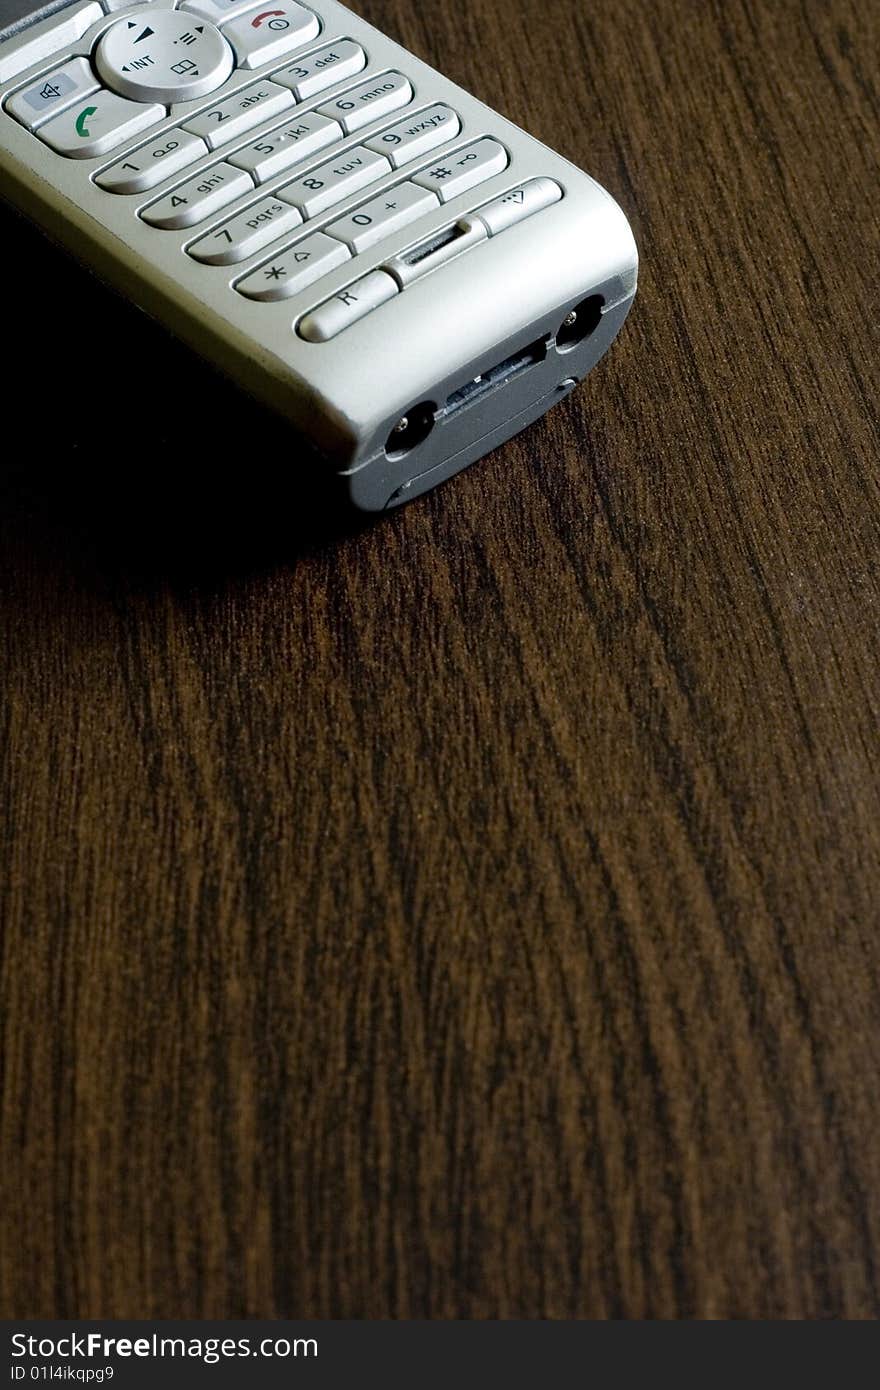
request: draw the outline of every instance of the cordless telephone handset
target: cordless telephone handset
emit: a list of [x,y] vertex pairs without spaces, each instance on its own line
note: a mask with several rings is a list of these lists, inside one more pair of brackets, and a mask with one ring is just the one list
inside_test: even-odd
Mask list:
[[0,0],[0,166],[3,194],[114,286],[282,415],[311,443],[317,467],[340,475],[355,506],[373,512],[404,503],[465,467],[542,415],[588,372],[618,332],[636,291],[637,252],[627,219],[595,181],[332,0],[165,0],[122,5],[118,0],[80,0],[25,13],[29,0]]

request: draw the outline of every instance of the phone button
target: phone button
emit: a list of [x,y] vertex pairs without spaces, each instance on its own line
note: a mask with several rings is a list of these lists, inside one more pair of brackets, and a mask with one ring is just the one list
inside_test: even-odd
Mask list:
[[540,177],[521,184],[475,211],[471,216],[479,217],[484,223],[492,236],[523,220],[561,200],[563,196],[562,188],[550,178]]
[[397,72],[389,72],[374,77],[318,108],[321,114],[340,121],[347,133],[352,133],[412,101],[414,96],[413,88],[407,78]]
[[291,88],[299,101],[308,100],[335,83],[357,74],[366,66],[366,53],[360,45],[349,39],[344,39],[325,47],[273,74],[273,80]]
[[388,160],[361,146],[348,149],[334,160],[314,168],[307,176],[284,185],[279,191],[279,196],[299,209],[305,220],[314,217],[365,187],[378,181],[392,170]]
[[411,183],[405,183],[389,189],[383,194],[326,228],[327,235],[344,242],[357,254],[431,212],[440,205],[436,195]]
[[476,185],[504,171],[510,162],[506,149],[496,140],[486,137],[465,148],[439,159],[424,172],[412,175],[415,182],[437,193],[443,202],[447,202]]
[[145,221],[159,229],[176,230],[192,226],[206,219],[239,197],[253,190],[253,182],[248,174],[224,162],[205,170],[150,204],[140,214]]
[[266,0],[266,4],[223,26],[222,32],[234,47],[239,68],[252,69],[281,58],[315,38],[320,33],[320,22],[313,12],[291,1]]
[[368,148],[387,155],[396,168],[421,157],[440,145],[452,140],[460,132],[461,124],[457,113],[445,104],[436,104],[411,116],[365,142]]
[[60,16],[49,19],[27,30],[25,34],[8,39],[0,45],[0,85],[41,60],[54,54],[63,47],[77,42],[95,22],[105,17],[100,3],[93,2],[66,9]]
[[73,59],[49,74],[45,74],[28,86],[15,94],[7,103],[6,110],[32,132],[43,122],[69,106],[80,97],[97,90],[100,85],[86,59],[79,57]]
[[234,56],[230,47],[214,24],[193,22],[176,11],[153,8],[141,14],[137,12],[119,18],[101,37],[95,56],[96,67],[105,84],[122,95],[141,101],[156,101],[170,104],[206,96],[226,81],[234,68]]
[[258,252],[275,240],[301,224],[301,218],[297,211],[289,205],[271,197],[247,208],[188,247],[188,254],[198,261],[214,265],[227,265],[237,263]]
[[314,343],[320,343],[328,341],[398,294],[398,286],[389,274],[377,269],[330,298],[300,320],[297,331],[302,338]]
[[300,117],[295,115],[285,124],[263,135],[259,139],[230,155],[228,159],[231,163],[248,171],[261,184],[283,173],[289,168],[332,144],[342,140],[342,131],[338,124],[312,112]]
[[133,194],[149,190],[166,179],[209,153],[205,142],[197,137],[178,129],[167,131],[152,143],[130,152],[95,177],[95,182],[107,191],[119,194]]
[[276,252],[273,260],[248,274],[235,285],[236,290],[247,298],[262,302],[279,301],[293,296],[352,257],[344,245],[318,232]]
[[275,115],[280,116],[293,105],[293,97],[289,89],[276,85],[268,80],[241,90],[217,106],[187,120],[183,128],[203,138],[211,148],[215,149],[235,139]]
[[99,91],[82,99],[66,112],[51,119],[38,129],[37,136],[59,153],[67,157],[84,159],[104,155],[165,117],[164,106],[131,102],[107,91]]

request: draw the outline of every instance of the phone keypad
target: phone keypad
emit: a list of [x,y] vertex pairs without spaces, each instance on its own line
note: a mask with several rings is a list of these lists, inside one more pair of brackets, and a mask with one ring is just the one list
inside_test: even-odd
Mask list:
[[[105,89],[85,56],[72,58],[13,94],[3,109],[64,157],[97,158],[127,143],[129,148],[92,176],[96,185],[112,195],[157,194],[134,214],[158,231],[201,231],[184,249],[205,268],[244,265],[231,288],[252,302],[271,303],[291,298],[353,260],[354,283],[321,301],[293,325],[305,342],[325,343],[452,257],[427,254],[423,264],[404,252],[358,278],[356,257],[506,170],[510,159],[504,144],[479,129],[455,146],[463,131],[459,113],[442,100],[419,109],[411,79],[396,69],[369,73],[369,53],[351,38],[322,36],[319,16],[296,0],[186,0],[173,11],[137,10],[103,32],[95,53],[108,85],[114,80],[106,54],[136,52],[147,60],[124,79],[144,89],[139,101]],[[269,66],[267,74],[231,92],[224,74],[215,83],[214,105],[193,111],[151,138],[143,133],[168,117],[165,100],[147,100],[150,84],[177,70],[174,100],[188,97],[196,44],[205,45],[207,33],[217,72],[221,52],[228,51],[233,74]],[[497,234],[563,197],[563,190],[551,179],[535,178],[506,191],[460,220],[459,251]],[[198,163],[198,171],[180,184],[173,179]],[[156,61],[146,50],[157,42]]]

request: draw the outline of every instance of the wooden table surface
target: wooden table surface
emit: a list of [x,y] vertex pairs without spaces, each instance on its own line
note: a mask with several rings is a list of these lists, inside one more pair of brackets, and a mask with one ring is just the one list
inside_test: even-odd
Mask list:
[[631,216],[643,259],[639,298],[617,344],[585,385],[545,420],[428,499],[367,527],[318,519],[303,503],[296,446],[285,432],[6,216],[7,284],[2,519],[4,940],[0,1303],[5,1316],[640,1317],[868,1317],[880,1313],[880,777],[878,367],[878,6],[855,0],[467,0],[454,5],[359,0],[368,18],[596,175]]

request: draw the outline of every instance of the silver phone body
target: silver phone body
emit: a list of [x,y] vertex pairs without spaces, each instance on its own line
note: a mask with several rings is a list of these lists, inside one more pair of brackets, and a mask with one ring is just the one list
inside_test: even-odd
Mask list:
[[[306,0],[321,20],[322,32],[303,52],[345,36],[364,46],[368,69],[302,105],[308,111],[375,71],[398,70],[408,76],[416,93],[410,111],[444,101],[459,113],[462,129],[449,146],[456,150],[481,136],[493,136],[509,151],[508,168],[340,266],[292,298],[275,303],[252,302],[233,289],[249,268],[267,260],[268,250],[232,266],[201,265],[184,251],[204,230],[203,225],[178,232],[156,230],[137,215],[144,205],[257,137],[259,127],[144,194],[118,196],[97,187],[93,176],[145,141],[142,135],[101,158],[62,158],[4,110],[0,116],[0,185],[3,195],[104,279],[286,419],[313,447],[316,466],[340,476],[355,506],[377,512],[417,496],[476,460],[535,420],[583,378],[616,337],[636,292],[638,257],[630,226],[617,204],[595,181],[333,0]],[[564,190],[561,200],[502,232],[437,263],[386,303],[327,342],[306,342],[295,330],[304,315],[372,270],[463,225],[474,211],[528,179],[551,178]],[[95,17],[95,1],[58,8],[0,43],[0,104],[67,57],[91,55],[103,31],[130,12],[122,8]],[[235,70],[219,93],[173,106],[148,135],[157,139],[191,114],[254,82],[261,72]],[[339,204],[313,224],[317,229],[401,180],[402,171]],[[395,447],[395,427],[416,412],[426,420],[426,438],[402,451]],[[62,19],[69,29],[81,12],[85,32],[40,55],[40,35],[49,36]],[[561,327],[585,303],[592,318],[583,337]],[[205,224],[219,224],[258,196],[251,192]],[[348,136],[339,152],[366,139],[373,127]],[[28,66],[14,72],[18,51],[29,58]],[[173,8],[172,0],[156,0],[148,10]],[[406,113],[399,112],[376,123],[377,131]],[[141,3],[129,11],[140,19],[149,8]],[[317,154],[301,170],[322,162]]]

